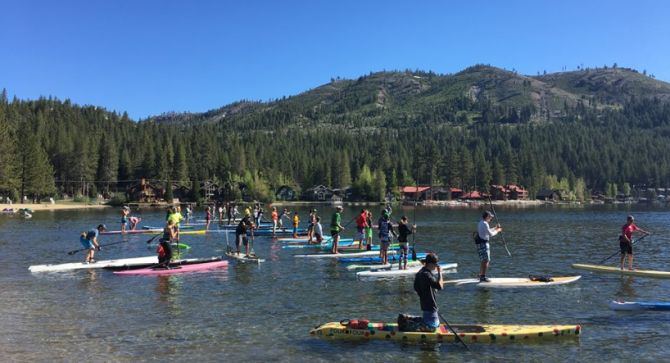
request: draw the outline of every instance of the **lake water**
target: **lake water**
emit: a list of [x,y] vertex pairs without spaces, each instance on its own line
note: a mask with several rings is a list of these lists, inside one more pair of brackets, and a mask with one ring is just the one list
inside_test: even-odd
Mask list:
[[[31,274],[28,265],[81,261],[85,255],[68,256],[65,252],[79,248],[78,233],[102,222],[118,230],[118,210],[39,212],[30,220],[0,215],[0,248],[3,268],[0,277],[0,360],[4,362],[86,362],[187,361],[345,362],[358,361],[388,362],[487,361],[665,361],[670,355],[670,314],[661,312],[625,313],[609,310],[607,304],[612,299],[669,301],[670,281],[637,277],[624,277],[572,270],[571,262],[597,263],[618,250],[617,236],[627,214],[635,214],[638,225],[655,233],[636,246],[636,267],[670,271],[670,219],[667,209],[633,206],[499,208],[496,207],[512,257],[507,256],[501,244],[492,245],[491,277],[524,277],[530,274],[584,275],[578,283],[550,288],[506,291],[447,287],[437,296],[442,313],[452,323],[533,324],[582,324],[581,338],[537,344],[471,344],[469,352],[454,343],[431,347],[378,341],[363,343],[325,341],[309,336],[309,329],[321,323],[349,318],[365,318],[375,321],[393,321],[399,312],[419,314],[418,299],[412,288],[413,278],[385,281],[360,281],[336,261],[293,259],[292,255],[306,251],[281,249],[282,244],[267,237],[257,237],[254,244],[257,254],[268,260],[260,265],[231,263],[226,269],[211,273],[153,277],[119,277],[106,270]],[[478,258],[470,235],[479,219],[482,209],[410,208],[394,210],[394,218],[404,213],[418,222],[417,250],[436,250],[443,262],[458,262],[459,268],[450,278],[469,278],[478,274]],[[101,236],[103,244],[125,239],[129,242],[111,246],[96,254],[97,259],[146,256],[155,252],[144,243],[151,235]],[[222,254],[226,243],[224,233],[204,236],[183,236],[181,240],[193,247],[184,257],[206,257]],[[143,224],[159,225],[164,217],[163,210],[142,210]],[[346,207],[343,221],[349,221],[360,207]],[[319,207],[324,222],[330,219],[331,208]],[[353,234],[353,223],[344,234],[346,238]],[[307,208],[299,209],[305,221]]]

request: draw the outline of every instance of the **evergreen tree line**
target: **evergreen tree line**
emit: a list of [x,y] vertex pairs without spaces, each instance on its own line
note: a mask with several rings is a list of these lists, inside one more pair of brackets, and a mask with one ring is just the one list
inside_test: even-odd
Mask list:
[[[530,111],[488,108],[484,116],[479,112],[476,122],[458,119],[458,101],[444,107],[454,113],[452,123],[425,112],[407,112],[395,120],[393,112],[387,113],[380,126],[353,126],[365,119],[357,115],[329,113],[313,119],[286,109],[248,113],[236,119],[208,124],[164,124],[153,122],[134,122],[125,114],[112,113],[98,107],[73,105],[68,101],[46,98],[32,101],[8,100],[4,91],[0,99],[0,194],[16,199],[21,195],[36,198],[61,195],[87,195],[123,193],[126,187],[143,178],[192,187],[196,181],[212,180],[227,190],[230,198],[241,198],[241,184],[249,198],[269,201],[280,186],[287,185],[299,191],[321,184],[337,188],[352,186],[360,199],[379,200],[402,185],[445,185],[469,190],[487,190],[489,184],[519,184],[529,189],[531,196],[542,188],[559,188],[570,191],[573,199],[584,199],[593,191],[610,193],[614,184],[621,190],[633,186],[670,187],[670,106],[657,100],[633,99],[621,109],[601,110],[581,104],[560,120],[539,124],[525,122]],[[475,110],[474,105],[466,104],[469,112]]]

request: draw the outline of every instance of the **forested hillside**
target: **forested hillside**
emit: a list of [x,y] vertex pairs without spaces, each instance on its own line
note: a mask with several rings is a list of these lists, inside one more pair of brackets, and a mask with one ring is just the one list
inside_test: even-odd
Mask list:
[[123,191],[129,182],[144,178],[190,185],[195,181],[214,180],[234,191],[241,182],[247,186],[252,198],[269,200],[281,184],[303,190],[317,184],[339,187],[353,185],[362,197],[378,201],[385,191],[400,185],[448,185],[470,190],[485,188],[489,184],[520,183],[533,193],[544,186],[573,190],[574,198],[583,198],[590,190],[610,191],[615,184],[670,187],[670,85],[631,70],[615,68],[582,70],[530,77],[488,66],[476,66],[450,76],[426,72],[379,72],[353,80],[336,80],[301,94],[268,102],[243,101],[201,114],[168,113],[139,122],[94,106],[81,106],[51,98],[29,101],[8,99],[4,91],[0,100],[0,194],[16,197],[20,194],[34,196]]

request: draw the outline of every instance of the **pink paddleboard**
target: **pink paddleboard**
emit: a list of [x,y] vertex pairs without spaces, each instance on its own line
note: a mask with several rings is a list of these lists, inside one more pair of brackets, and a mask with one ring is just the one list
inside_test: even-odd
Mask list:
[[205,263],[190,264],[172,267],[170,269],[160,268],[145,268],[133,270],[117,271],[113,272],[114,274],[121,275],[167,275],[192,272],[204,272],[222,268],[228,265],[228,260],[221,260],[223,261],[203,262]]

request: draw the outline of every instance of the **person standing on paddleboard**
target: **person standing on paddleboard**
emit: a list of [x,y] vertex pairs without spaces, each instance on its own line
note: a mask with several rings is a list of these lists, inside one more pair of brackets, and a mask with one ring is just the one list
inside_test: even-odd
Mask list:
[[320,224],[321,218],[317,215],[314,230],[314,234],[316,241],[316,243],[321,244],[323,241],[323,231],[321,223]]
[[278,227],[278,215],[277,208],[275,207],[273,207],[271,213],[271,217],[273,225],[272,230],[272,235],[274,238],[275,234],[275,233]]
[[206,222],[206,226],[205,229],[208,230],[212,219],[212,214],[211,207],[208,206],[206,209],[206,214],[205,218]]
[[498,224],[495,228],[491,228],[489,224],[494,216],[492,212],[486,211],[483,213],[482,220],[478,223],[477,232],[475,236],[475,242],[477,246],[477,249],[480,260],[480,282],[491,282],[486,276],[490,261],[490,246],[489,242],[491,238],[502,231],[502,227]]
[[629,265],[629,270],[633,270],[633,245],[632,237],[634,232],[639,232],[649,236],[650,233],[636,226],[634,222],[634,217],[630,214],[627,218],[627,222],[622,227],[622,233],[619,239],[621,255],[620,262],[620,267],[622,271],[624,268],[624,263],[625,257],[627,254]]
[[397,237],[392,225],[388,212],[384,210],[381,217],[378,222],[379,233],[380,243],[380,254],[382,266],[388,264],[388,249],[390,245],[391,239],[391,235]]
[[294,212],[293,221],[293,238],[297,238],[298,237],[298,233],[297,233],[300,220],[299,215],[297,211]]
[[158,260],[159,267],[169,268],[169,264],[173,256],[172,251],[171,242],[177,239],[177,235],[173,219],[168,219],[164,228],[162,237],[159,241],[159,244],[157,248]]
[[399,260],[399,269],[403,270],[407,269],[408,249],[408,235],[412,234],[416,229],[416,225],[412,225],[410,229],[409,225],[408,220],[406,216],[402,216],[399,222],[398,227],[398,240],[400,249],[399,252],[400,253]]
[[439,319],[438,308],[436,300],[436,290],[443,290],[444,282],[439,264],[437,255],[430,253],[421,261],[425,265],[415,274],[414,289],[419,296],[421,309],[423,313],[422,320],[423,325],[419,330],[426,331],[435,331],[439,326]]
[[368,227],[367,218],[367,213],[366,209],[362,209],[361,212],[357,218],[356,217],[357,234],[359,241],[359,247],[363,249],[366,241],[366,228]]
[[338,245],[340,238],[340,233],[345,229],[341,223],[341,214],[343,210],[343,206],[336,206],[336,212],[332,215],[330,228],[331,232],[332,239],[332,243],[331,254],[338,254]]
[[236,229],[236,249],[238,257],[240,253],[240,247],[243,243],[245,247],[245,256],[250,258],[249,251],[249,241],[247,236],[247,232],[256,227],[252,221],[251,211],[245,212],[245,217],[240,221]]
[[84,248],[88,250],[84,263],[92,263],[96,262],[94,256],[95,250],[101,250],[97,239],[99,235],[99,233],[107,230],[105,224],[99,224],[96,228],[92,229],[87,232],[81,234],[80,238],[80,242]]
[[365,228],[366,246],[366,250],[370,251],[372,249],[373,233],[373,225],[372,214],[370,210],[367,210],[367,214],[366,219],[367,227]]
[[121,232],[124,233],[126,232],[126,229],[128,225],[128,218],[130,213],[130,209],[127,205],[122,208],[121,215]]

